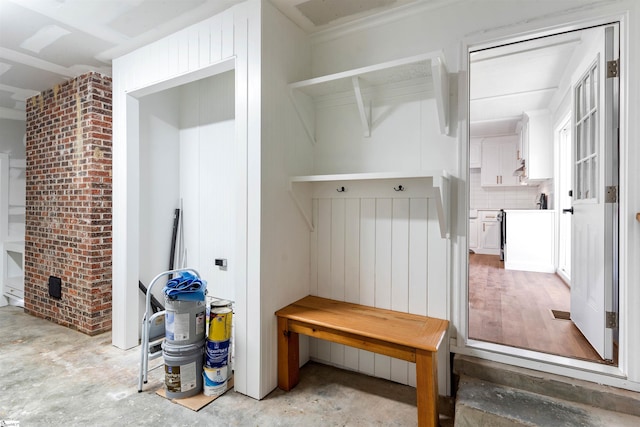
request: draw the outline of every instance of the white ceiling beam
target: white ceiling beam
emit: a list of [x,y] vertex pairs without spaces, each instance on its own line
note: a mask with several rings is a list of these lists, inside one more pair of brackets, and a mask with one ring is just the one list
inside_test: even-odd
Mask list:
[[46,2],[34,0],[8,0],[21,7],[43,15],[48,17],[71,28],[78,30],[107,42],[114,44],[121,44],[130,40],[130,38],[119,32],[110,28],[105,25],[96,24],[95,20],[80,20],[69,17],[68,8],[61,8],[59,2]]
[[546,88],[529,90],[504,94],[494,95],[483,97],[471,98],[470,101],[492,100],[497,99],[511,98],[520,96],[536,94],[540,94],[548,92],[554,92],[559,89],[558,85],[553,87],[548,87]]
[[522,115],[518,115],[514,116],[504,117],[488,119],[476,120],[470,120],[470,124],[486,124],[493,123],[508,122],[517,121],[522,119]]
[[60,65],[45,61],[36,57],[25,54],[6,48],[0,47],[0,58],[9,60],[18,63],[66,77],[75,77],[77,74],[70,69]]
[[2,119],[19,120],[25,121],[26,119],[26,115],[25,111],[22,111],[9,108],[5,107],[0,107],[0,118]]
[[475,64],[475,63],[509,57],[517,55],[522,55],[529,54],[536,51],[543,50],[551,48],[568,46],[566,47],[573,47],[581,42],[581,37],[573,38],[572,39],[564,40],[554,43],[546,44],[542,43],[539,45],[524,49],[518,49],[515,43],[511,49],[500,49],[497,51],[501,53],[496,54],[494,49],[489,49],[473,52],[470,62]]
[[34,90],[21,88],[16,87],[0,83],[0,90],[13,93],[12,99],[19,101],[23,101],[30,97],[34,96],[39,94],[39,92]]

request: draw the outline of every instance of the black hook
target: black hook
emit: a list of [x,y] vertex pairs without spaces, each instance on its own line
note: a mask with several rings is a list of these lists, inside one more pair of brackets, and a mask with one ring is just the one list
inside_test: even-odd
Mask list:
[[345,192],[346,190],[344,186],[337,188],[337,190],[335,191],[340,192]]
[[406,189],[401,185],[400,185],[397,187],[392,188],[396,191],[403,191]]

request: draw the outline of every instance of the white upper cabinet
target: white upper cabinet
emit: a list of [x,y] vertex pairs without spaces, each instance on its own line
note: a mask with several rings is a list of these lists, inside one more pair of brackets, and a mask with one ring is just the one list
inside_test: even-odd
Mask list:
[[482,149],[481,186],[486,187],[495,187],[516,186],[519,184],[517,176],[514,176],[514,172],[519,165],[517,158],[517,150],[515,141],[485,140],[482,144]]
[[525,162],[525,177],[529,180],[543,180],[552,178],[554,161],[553,156],[553,136],[551,122],[551,116],[549,112],[545,110],[524,113],[521,133],[522,149],[522,157]]
[[351,96],[357,105],[363,134],[366,138],[371,135],[371,101],[373,97],[388,94],[396,94],[414,83],[418,84],[431,83],[437,107],[440,132],[446,135],[449,131],[448,103],[449,87],[448,75],[443,53],[438,51],[391,61],[292,83],[289,85],[290,93],[297,112],[311,141],[315,142],[315,104],[333,96],[344,95]]
[[482,157],[482,138],[470,138],[469,159],[469,167],[473,169],[476,168],[481,168],[482,164],[481,165]]

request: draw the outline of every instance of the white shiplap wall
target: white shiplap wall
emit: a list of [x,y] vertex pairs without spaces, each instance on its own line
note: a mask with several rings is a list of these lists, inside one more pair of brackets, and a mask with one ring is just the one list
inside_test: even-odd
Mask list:
[[260,312],[259,245],[247,245],[248,238],[252,234],[259,243],[259,207],[252,204],[253,200],[260,200],[260,176],[248,172],[248,162],[255,161],[249,153],[260,153],[260,105],[254,101],[260,98],[260,16],[261,0],[250,0],[115,60],[113,64],[113,104],[114,111],[113,144],[113,330],[112,343],[121,348],[130,348],[138,344],[138,325],[142,315],[138,309],[138,291],[140,240],[138,221],[140,210],[140,147],[139,100],[144,96],[230,70],[235,68],[235,158],[228,161],[235,162],[236,188],[235,206],[231,207],[237,219],[235,246],[239,255],[234,276],[236,308],[235,322],[236,356],[235,390],[256,398],[262,397],[260,375],[260,319],[256,316],[251,317],[246,314]]
[[[350,187],[344,197],[314,199],[313,221],[317,226],[311,237],[311,271],[310,294],[393,310],[449,319],[450,265],[450,243],[440,235],[434,202],[424,198],[389,198],[381,193],[379,197],[360,196]],[[314,174],[397,172],[408,173],[429,170],[456,170],[456,149],[455,138],[440,133],[433,89],[429,82],[413,82],[410,88],[388,87],[371,97],[371,135],[364,138],[357,107],[352,96],[327,95],[318,99],[316,105],[316,142],[313,148]],[[310,340],[310,358],[406,384],[415,385],[415,365],[388,357],[320,341]],[[449,393],[448,368],[448,342],[444,339],[439,356],[439,389],[441,394]]]
[[[288,193],[288,176],[310,174],[312,166],[311,147],[305,136],[305,132],[288,97],[287,84],[307,77],[310,70],[310,48],[307,37],[302,30],[285,17],[269,2],[264,2],[262,12],[262,88],[260,102],[262,106],[261,135],[263,148],[256,153],[260,156],[260,171],[263,188],[259,207],[261,217],[260,244],[262,249],[260,255],[260,294],[261,308],[259,312],[262,342],[260,348],[262,363],[261,376],[264,396],[277,386],[277,332],[275,311],[309,294],[309,232],[305,222]],[[301,344],[301,361],[305,361],[306,346]]]
[[[311,236],[310,294],[376,307],[424,315],[440,312],[442,317],[446,312],[439,290],[446,288],[448,257],[446,240],[441,238],[434,203],[424,198],[361,198],[354,195],[347,198],[319,198],[313,200],[313,215],[316,226]],[[310,356],[318,360],[406,384],[415,385],[415,365],[410,363],[333,343],[320,340],[310,340]],[[442,361],[440,391],[445,392],[447,379],[446,362]]]
[[[179,164],[176,159],[159,166],[169,171],[174,167],[180,170],[180,195],[183,205],[184,243],[187,265],[196,268],[207,282],[209,295],[235,301],[235,277],[237,265],[237,254],[235,248],[237,227],[235,209],[235,198],[238,191],[236,183],[236,158],[234,85],[235,76],[233,70],[195,82],[180,88],[180,149]],[[226,258],[229,266],[224,271],[214,265],[214,258]]]

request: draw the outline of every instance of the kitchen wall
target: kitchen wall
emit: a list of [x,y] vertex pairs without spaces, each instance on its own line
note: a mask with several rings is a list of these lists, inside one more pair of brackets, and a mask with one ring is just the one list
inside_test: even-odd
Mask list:
[[481,187],[481,169],[471,169],[469,178],[470,196],[470,209],[538,209],[536,203],[542,187],[534,186],[525,186],[501,188],[489,187]]

